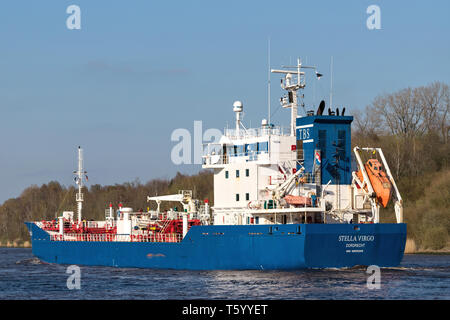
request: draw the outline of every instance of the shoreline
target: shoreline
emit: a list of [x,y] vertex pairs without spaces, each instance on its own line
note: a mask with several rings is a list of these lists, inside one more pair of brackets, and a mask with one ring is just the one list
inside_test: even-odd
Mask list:
[[7,241],[6,243],[0,242],[0,248],[30,248],[32,247],[30,242],[28,241],[19,241],[15,240],[17,241]]
[[447,250],[439,251],[420,251],[412,253],[404,253],[406,254],[410,254],[425,255],[429,254],[430,255],[450,255],[450,250],[446,249]]

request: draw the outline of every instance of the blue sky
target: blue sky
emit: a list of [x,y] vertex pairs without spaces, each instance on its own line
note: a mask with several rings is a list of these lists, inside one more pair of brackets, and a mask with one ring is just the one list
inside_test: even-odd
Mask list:
[[[66,185],[73,184],[72,172],[76,167],[76,149],[79,144],[84,148],[86,169],[89,173],[89,183],[112,184],[139,179],[142,183],[154,178],[171,178],[178,172],[193,173],[200,169],[199,165],[173,165],[169,155],[175,143],[170,140],[171,132],[180,127],[193,132],[194,120],[203,120],[203,128],[222,128],[233,123],[232,103],[238,99],[244,102],[246,126],[257,126],[267,115],[267,49],[269,36],[271,40],[271,63],[273,67],[295,62],[297,57],[317,66],[324,77],[313,85],[312,78],[305,92],[307,105],[317,104],[322,98],[328,102],[330,82],[330,57],[333,56],[333,101],[335,106],[346,106],[348,114],[369,104],[375,96],[407,87],[425,85],[433,81],[450,82],[450,35],[449,1],[265,1],[36,1],[4,0],[0,6],[0,136],[0,202],[19,195],[27,186],[56,180]],[[66,29],[66,8],[73,4],[81,7],[81,30]],[[366,8],[374,3],[381,8],[381,30],[368,30]],[[272,75],[272,112],[278,107],[281,93],[278,75]],[[288,125],[289,111],[279,109],[272,118],[275,123]],[[312,100],[314,85],[316,101]]]

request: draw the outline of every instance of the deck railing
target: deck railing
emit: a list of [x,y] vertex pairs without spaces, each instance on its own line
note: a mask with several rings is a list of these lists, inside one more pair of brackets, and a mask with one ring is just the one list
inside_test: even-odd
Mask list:
[[51,241],[72,241],[95,242],[148,242],[177,243],[182,241],[182,235],[173,233],[174,234],[164,233],[155,233],[157,234],[145,235],[135,235],[113,234],[53,234],[49,237]]
[[224,135],[231,138],[240,138],[238,139],[247,138],[259,137],[263,136],[272,135],[290,136],[290,127],[284,127],[276,126],[271,128],[258,128],[240,129],[238,132],[234,129],[228,129],[228,128],[224,130]]

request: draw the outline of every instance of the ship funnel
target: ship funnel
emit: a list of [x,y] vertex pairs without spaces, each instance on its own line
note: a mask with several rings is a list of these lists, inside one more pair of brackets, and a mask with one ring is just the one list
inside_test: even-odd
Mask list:
[[325,108],[325,102],[326,101],[322,100],[321,101],[318,108],[317,113],[317,115],[322,115]]

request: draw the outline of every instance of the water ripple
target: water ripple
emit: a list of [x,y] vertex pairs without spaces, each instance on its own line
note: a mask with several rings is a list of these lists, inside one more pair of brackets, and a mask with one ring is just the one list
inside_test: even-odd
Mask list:
[[365,267],[316,269],[289,271],[249,270],[245,271],[204,271],[158,270],[131,268],[93,267],[81,267],[81,290],[68,290],[67,285],[68,276],[65,265],[49,264],[41,261],[33,256],[30,249],[0,248],[0,299],[106,299],[110,300],[125,299],[264,299],[283,299],[287,300],[296,299],[450,299],[450,255],[406,255],[398,268],[381,268],[381,290],[369,290],[366,285],[368,275]]

